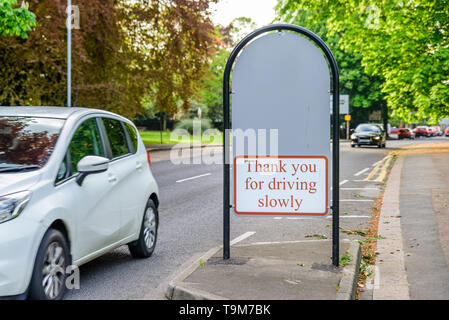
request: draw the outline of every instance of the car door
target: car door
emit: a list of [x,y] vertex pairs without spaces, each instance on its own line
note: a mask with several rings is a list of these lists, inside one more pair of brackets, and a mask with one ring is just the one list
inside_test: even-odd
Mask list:
[[143,162],[136,153],[137,147],[134,138],[130,136],[130,133],[123,122],[115,119],[104,117],[102,119],[107,137],[109,141],[110,152],[111,154],[110,168],[114,173],[117,179],[116,186],[114,191],[120,199],[121,213],[121,237],[125,239],[138,233],[146,202],[143,198],[147,191],[140,187],[144,184],[138,182],[144,178],[142,172]]
[[89,256],[94,256],[100,251],[110,246],[120,239],[120,205],[119,200],[114,192],[115,183],[111,178],[112,170],[108,169],[106,172],[88,175],[80,187],[74,179],[78,174],[77,165],[84,156],[106,156],[105,145],[101,138],[98,118],[88,118],[78,125],[70,141],[66,155],[57,176],[55,189],[61,202],[76,222],[75,236],[72,247],[73,260],[89,260]]

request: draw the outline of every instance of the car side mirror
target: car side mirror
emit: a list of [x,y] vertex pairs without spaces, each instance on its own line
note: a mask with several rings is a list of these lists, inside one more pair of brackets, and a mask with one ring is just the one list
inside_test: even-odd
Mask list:
[[87,156],[82,158],[77,165],[77,168],[79,173],[76,178],[76,181],[79,186],[81,186],[85,178],[86,177],[91,174],[101,173],[107,171],[109,166],[109,159],[104,157],[92,156]]
[[350,129],[350,133],[353,133],[355,130],[354,129]]

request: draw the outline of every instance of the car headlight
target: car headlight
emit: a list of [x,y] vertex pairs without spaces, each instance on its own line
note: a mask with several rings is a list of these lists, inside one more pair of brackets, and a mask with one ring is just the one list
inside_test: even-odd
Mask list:
[[353,140],[357,139],[357,136],[354,134],[352,134],[350,138]]
[[24,191],[2,196],[0,196],[0,224],[7,221],[11,220],[15,218],[21,214],[26,205],[29,201],[31,197],[31,191]]
[[377,136],[372,139],[378,140],[381,138],[378,136]]

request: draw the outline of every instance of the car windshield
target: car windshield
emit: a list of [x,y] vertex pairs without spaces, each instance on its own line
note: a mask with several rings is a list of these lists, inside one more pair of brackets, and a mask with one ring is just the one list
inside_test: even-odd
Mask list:
[[49,118],[27,117],[10,117],[0,116],[0,172],[30,169],[36,169],[45,165],[53,150],[65,120]]
[[369,132],[371,131],[380,132],[380,129],[377,127],[373,125],[359,125],[356,129],[355,131],[358,132]]

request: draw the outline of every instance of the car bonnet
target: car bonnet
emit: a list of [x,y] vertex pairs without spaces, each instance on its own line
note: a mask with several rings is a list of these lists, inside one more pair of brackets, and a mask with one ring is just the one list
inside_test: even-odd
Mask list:
[[35,170],[37,171],[24,172],[4,173],[0,173],[0,196],[8,195],[9,194],[22,191],[29,190],[39,181],[40,174],[40,170]]

